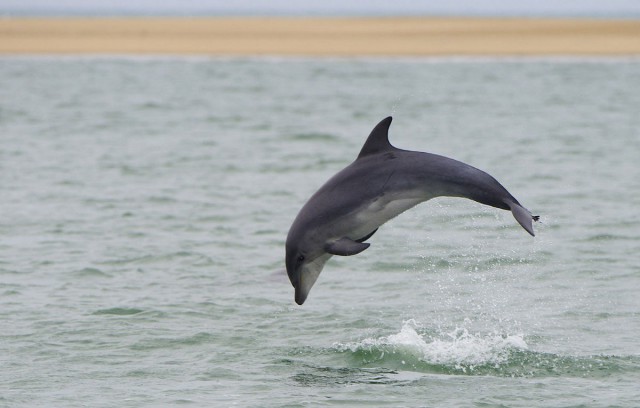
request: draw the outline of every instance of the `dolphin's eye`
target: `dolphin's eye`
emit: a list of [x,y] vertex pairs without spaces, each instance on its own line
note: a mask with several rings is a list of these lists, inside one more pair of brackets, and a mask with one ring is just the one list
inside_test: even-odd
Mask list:
[[297,259],[299,263],[300,262],[301,262],[305,260],[305,256],[303,255],[299,255]]

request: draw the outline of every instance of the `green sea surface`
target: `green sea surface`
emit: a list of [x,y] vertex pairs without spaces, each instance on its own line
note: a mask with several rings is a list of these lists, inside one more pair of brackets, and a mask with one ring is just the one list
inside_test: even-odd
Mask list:
[[[639,58],[423,59],[355,59],[114,57],[0,57],[0,407],[300,406],[479,407],[638,407],[640,400],[640,62]],[[441,198],[423,203],[384,225],[370,241],[372,246],[360,255],[330,259],[304,306],[296,306],[284,268],[284,243],[290,224],[308,197],[328,178],[354,160],[374,124],[392,114],[391,141],[397,147],[440,154],[466,162],[495,176],[524,206],[541,216],[535,239],[522,230],[510,213],[462,199]]]

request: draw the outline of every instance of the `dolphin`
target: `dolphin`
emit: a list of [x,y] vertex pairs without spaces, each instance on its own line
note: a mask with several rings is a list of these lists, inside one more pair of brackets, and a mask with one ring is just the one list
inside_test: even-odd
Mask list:
[[533,216],[494,178],[485,172],[464,163],[435,154],[398,149],[390,144],[387,134],[393,117],[387,117],[377,124],[369,136],[355,161],[329,179],[303,206],[290,228],[286,241],[286,266],[288,277],[295,290],[295,303],[303,304],[328,259],[334,255],[347,256],[359,254],[370,246],[366,241],[386,222],[420,203],[440,196],[463,197],[494,207],[511,211],[518,223],[530,234],[535,236],[531,220],[538,220],[538,216]]

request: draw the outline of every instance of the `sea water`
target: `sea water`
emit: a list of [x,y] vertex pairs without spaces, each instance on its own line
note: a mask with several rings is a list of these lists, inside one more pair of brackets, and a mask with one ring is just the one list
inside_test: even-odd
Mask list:
[[[640,401],[640,59],[354,59],[114,57],[1,57],[0,67],[0,406],[130,407],[187,405],[196,406],[542,406],[637,407]],[[463,161],[491,173],[526,207],[541,218],[532,239],[507,212],[461,199],[441,198],[419,205],[380,228],[367,251],[352,257],[334,257],[326,266],[304,306],[296,306],[284,268],[284,243],[290,224],[307,198],[329,177],[354,160],[374,124],[392,114],[391,142],[398,147],[441,154]]]

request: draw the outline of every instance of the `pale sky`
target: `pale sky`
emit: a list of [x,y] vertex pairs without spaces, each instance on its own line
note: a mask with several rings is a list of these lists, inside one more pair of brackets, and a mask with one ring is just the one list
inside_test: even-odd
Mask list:
[[455,15],[523,15],[558,16],[606,16],[640,18],[640,0],[435,0],[378,0],[358,1],[336,0],[265,0],[261,1],[249,0],[0,0],[0,15],[25,14],[141,14],[145,15],[162,14],[193,15],[275,15],[279,14],[290,15],[409,15],[432,14]]

